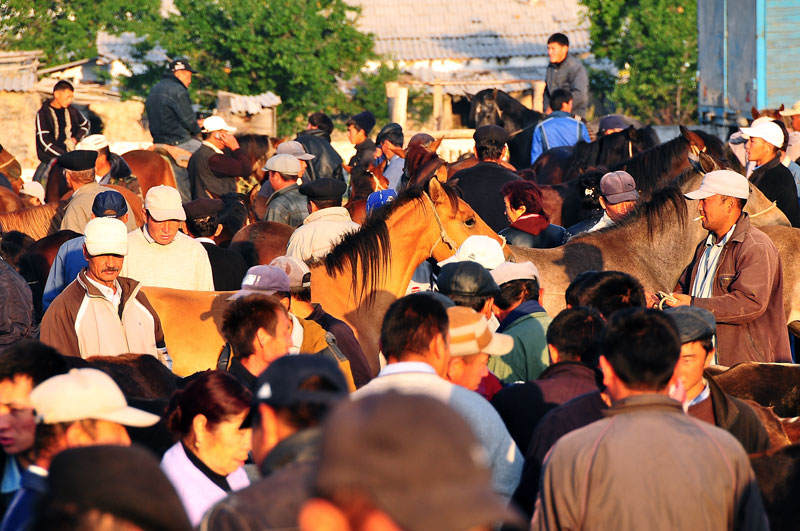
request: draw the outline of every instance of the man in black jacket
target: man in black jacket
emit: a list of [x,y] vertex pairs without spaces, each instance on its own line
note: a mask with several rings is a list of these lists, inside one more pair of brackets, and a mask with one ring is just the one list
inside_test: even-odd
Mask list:
[[311,154],[316,157],[308,161],[308,170],[305,177],[309,180],[314,180],[320,178],[329,178],[342,179],[342,159],[332,146],[330,136],[334,128],[333,122],[325,113],[315,112],[308,117],[308,123],[306,131],[299,132],[295,140],[304,146],[307,153]]
[[589,86],[587,73],[585,68],[581,62],[569,53],[569,40],[567,36],[561,33],[555,33],[548,38],[547,45],[550,62],[547,68],[545,77],[546,85],[544,93],[543,108],[550,109],[550,98],[556,89],[566,89],[573,95],[573,106],[572,113],[585,119],[587,107]]
[[75,148],[77,143],[84,137],[89,134],[90,126],[88,119],[71,103],[74,97],[74,89],[71,83],[65,80],[60,80],[55,85],[53,91],[53,98],[45,101],[36,115],[36,142],[37,154],[40,164],[35,173],[34,180],[41,182],[47,175],[52,162],[58,157]]
[[203,121],[204,140],[201,147],[189,159],[188,170],[193,199],[210,197],[217,198],[229,193],[237,193],[237,177],[248,177],[252,171],[252,165],[246,152],[240,147],[236,138],[232,134],[237,129],[230,126],[220,116],[210,116]]

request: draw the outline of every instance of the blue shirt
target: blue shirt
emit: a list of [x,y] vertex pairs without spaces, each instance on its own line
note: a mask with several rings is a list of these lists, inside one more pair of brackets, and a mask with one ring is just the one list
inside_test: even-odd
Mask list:
[[534,130],[531,152],[531,164],[533,164],[543,152],[553,148],[565,146],[574,146],[580,139],[590,143],[590,138],[586,126],[580,121],[573,118],[569,113],[562,111],[553,111],[546,120],[538,124]]
[[89,265],[83,254],[83,247],[86,236],[80,236],[64,243],[59,249],[57,255],[49,272],[43,295],[42,308],[45,312],[52,302],[70,283],[76,279],[78,274],[83,268]]

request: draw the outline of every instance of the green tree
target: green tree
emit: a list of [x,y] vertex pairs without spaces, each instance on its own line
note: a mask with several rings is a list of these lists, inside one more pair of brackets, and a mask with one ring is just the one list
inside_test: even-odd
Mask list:
[[597,59],[608,59],[618,69],[619,75],[608,97],[621,111],[653,123],[662,124],[682,123],[691,119],[696,113],[697,28],[696,23],[696,0],[580,0],[587,10],[586,15],[590,24],[591,50]]

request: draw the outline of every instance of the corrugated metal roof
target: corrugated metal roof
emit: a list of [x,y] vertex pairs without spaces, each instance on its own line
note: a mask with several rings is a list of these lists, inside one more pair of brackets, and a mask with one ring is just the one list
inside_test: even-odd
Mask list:
[[37,50],[33,51],[24,51],[0,52],[0,91],[23,92],[31,89],[37,81],[37,77],[36,72],[39,64],[38,59],[44,52]]
[[[471,95],[485,89],[497,87],[507,92],[531,90],[531,84],[519,82],[511,83],[503,83],[502,80],[544,80],[546,66],[538,67],[534,66],[526,67],[500,67],[488,69],[466,69],[445,73],[435,73],[429,70],[415,72],[417,80],[427,83],[433,83],[437,81],[446,81],[448,84],[442,86],[443,93],[453,95]],[[481,83],[473,83],[477,81],[491,81],[493,84]],[[428,87],[427,92],[433,90]],[[464,81],[458,84],[451,83]]]
[[223,91],[217,91],[217,108],[234,114],[258,114],[265,108],[276,107],[282,102],[281,98],[272,92],[268,92],[253,96],[241,95]]
[[415,60],[493,58],[546,56],[546,40],[552,33],[563,32],[570,38],[572,52],[581,53],[589,50],[588,24],[582,20],[582,12],[577,0],[465,0],[348,0],[351,4],[361,6],[361,15],[358,21],[359,29],[375,34],[375,52],[397,60]]

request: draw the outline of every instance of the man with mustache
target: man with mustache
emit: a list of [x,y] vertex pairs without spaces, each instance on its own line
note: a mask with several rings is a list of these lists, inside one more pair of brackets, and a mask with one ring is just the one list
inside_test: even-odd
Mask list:
[[77,277],[51,304],[43,319],[41,327],[41,341],[58,349],[63,354],[86,358],[98,355],[118,355],[128,353],[151,354],[171,369],[171,362],[165,347],[164,336],[159,317],[145,295],[140,290],[140,283],[135,280],[119,276],[128,247],[127,231],[123,222],[115,218],[93,218],[86,226],[83,252],[88,264]]

